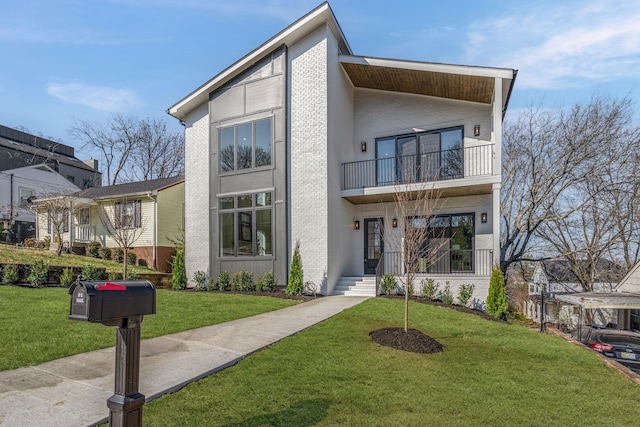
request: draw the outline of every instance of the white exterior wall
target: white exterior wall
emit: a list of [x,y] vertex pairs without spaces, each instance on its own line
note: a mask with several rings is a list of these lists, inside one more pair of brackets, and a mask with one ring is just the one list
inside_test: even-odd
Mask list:
[[209,122],[208,102],[192,112],[185,120],[185,261],[188,280],[191,281],[194,272],[199,270],[209,272],[210,252],[210,229],[209,225],[210,217],[210,191],[209,187],[210,173]]
[[327,36],[327,26],[323,25],[299,42],[289,48],[288,62],[290,113],[290,213],[290,257],[296,242],[300,240],[300,251],[304,272],[304,280],[313,282],[318,286],[326,282],[326,275],[328,266],[328,183],[327,154],[328,134],[327,115],[328,107],[327,54],[328,45]]
[[80,189],[61,175],[46,168],[42,169],[37,167],[27,167],[14,169],[0,172],[0,204],[1,214],[8,216],[10,211],[11,197],[11,174],[13,174],[13,210],[14,220],[19,221],[36,222],[36,213],[31,209],[24,206],[20,206],[20,189],[25,189],[32,190],[37,197],[47,197],[80,191]]
[[359,145],[354,138],[354,117],[353,86],[338,62],[338,42],[330,33],[328,48],[328,76],[329,80],[328,99],[328,117],[329,121],[328,136],[328,187],[328,254],[327,285],[322,292],[326,294],[330,294],[341,276],[352,276],[357,265],[350,262],[353,249],[353,235],[354,205],[341,197],[341,190],[342,162],[347,158],[353,158],[356,144],[359,152]]

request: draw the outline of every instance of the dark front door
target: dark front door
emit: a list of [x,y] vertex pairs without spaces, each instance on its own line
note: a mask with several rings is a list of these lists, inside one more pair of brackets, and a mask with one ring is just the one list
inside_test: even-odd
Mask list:
[[383,252],[382,225],[382,218],[374,218],[370,219],[364,219],[364,274],[375,274],[377,265]]

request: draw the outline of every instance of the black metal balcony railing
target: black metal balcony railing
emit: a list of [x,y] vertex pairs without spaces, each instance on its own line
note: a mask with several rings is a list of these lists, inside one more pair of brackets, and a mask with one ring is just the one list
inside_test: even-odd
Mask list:
[[491,175],[493,170],[493,144],[420,154],[343,163],[342,189],[347,190],[351,189],[423,182],[428,182]]
[[[416,274],[450,275],[467,275],[490,276],[493,262],[493,251],[489,249],[482,250],[441,250],[429,255],[429,259],[419,259],[415,266]],[[382,265],[379,272],[381,276],[384,273],[392,274],[397,276],[405,274],[406,263],[401,252],[384,252],[378,265]]]

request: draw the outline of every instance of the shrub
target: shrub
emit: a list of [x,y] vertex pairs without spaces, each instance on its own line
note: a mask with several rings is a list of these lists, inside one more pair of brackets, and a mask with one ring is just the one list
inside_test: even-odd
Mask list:
[[254,278],[252,272],[245,270],[238,272],[234,273],[231,283],[231,290],[234,290],[244,292],[254,291],[256,288],[253,280]]
[[205,285],[207,278],[206,272],[199,270],[194,272],[194,276],[193,278],[196,284],[195,285],[194,290],[197,291],[203,291],[206,289]]
[[123,263],[124,261],[124,251],[123,249],[118,247],[119,248],[114,248],[112,252],[113,260],[114,261],[119,263]]
[[173,289],[180,290],[185,289],[187,285],[187,280],[185,260],[185,247],[181,245],[176,247],[176,251],[174,257],[173,265],[172,286]]
[[84,280],[100,280],[102,275],[101,273],[95,265],[89,264],[82,268],[81,274],[81,278]]
[[445,286],[442,296],[442,302],[446,304],[452,304],[454,299],[450,289],[449,283],[448,282]]
[[118,272],[112,272],[114,271],[107,273],[107,279],[111,281],[117,281],[122,280],[122,273]]
[[439,290],[439,283],[432,279],[429,278],[421,280],[421,288],[422,296],[427,299],[432,300],[437,299],[438,294]]
[[230,276],[229,272],[225,271],[220,271],[218,279],[218,289],[222,291],[227,291],[231,289],[231,285]]
[[304,284],[302,263],[299,249],[301,243],[297,240],[294,252],[290,269],[289,278],[286,290],[286,295],[302,295],[304,288]]
[[67,287],[71,286],[76,279],[72,268],[64,268],[60,277],[60,285]]
[[28,238],[23,241],[23,245],[26,247],[30,248],[34,248],[36,245],[36,241],[32,238]]
[[262,276],[258,276],[256,283],[255,290],[259,292],[274,292],[277,288],[277,282],[274,277],[272,269]]
[[395,294],[396,290],[397,282],[394,275],[387,273],[383,273],[382,280],[380,285],[382,293],[389,295]]
[[30,272],[26,280],[32,285],[37,287],[41,287],[46,281],[48,276],[49,264],[41,260],[37,260],[30,266]]
[[139,278],[138,272],[135,268],[131,268],[127,270],[127,280],[138,280]]
[[4,266],[3,279],[3,283],[8,284],[12,284],[18,282],[19,278],[18,268],[17,265],[13,264],[5,264]]
[[468,302],[473,294],[475,287],[473,284],[462,284],[459,289],[458,295],[458,299],[461,305],[466,306]]
[[[35,247],[38,249],[44,249],[45,247],[45,242],[43,241],[39,241],[35,242]],[[47,248],[48,250],[48,246],[47,244]]]
[[88,244],[86,248],[86,255],[90,257],[96,258],[100,257],[100,251],[101,245],[98,241],[93,241]]
[[50,246],[51,240],[50,236],[45,236],[43,242],[43,249],[48,250],[49,250]]
[[218,284],[213,277],[210,277],[208,283],[208,290],[212,291],[214,290],[218,290]]
[[497,265],[492,270],[486,306],[486,312],[494,317],[506,320],[508,312],[508,306],[506,296],[506,289],[504,276],[501,270]]
[[127,253],[128,265],[136,265],[137,257],[137,255],[133,252],[129,252]]
[[111,248],[103,247],[102,246],[99,250],[100,259],[101,258],[105,260],[111,260],[112,258],[112,252]]

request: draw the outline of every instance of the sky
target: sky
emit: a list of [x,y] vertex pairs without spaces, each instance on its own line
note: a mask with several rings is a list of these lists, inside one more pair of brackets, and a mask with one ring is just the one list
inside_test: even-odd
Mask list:
[[[83,159],[90,157],[68,131],[79,119],[105,123],[114,113],[167,120],[173,130],[182,131],[178,121],[165,113],[167,109],[192,91],[321,3],[315,0],[4,0],[1,8],[0,43],[0,124],[61,141],[76,148],[76,156]],[[640,102],[640,10],[637,0],[547,0],[525,1],[499,0],[438,1],[426,0],[334,0],[329,2],[354,55],[456,64],[511,68],[519,70],[506,119],[528,106],[542,103],[547,107],[561,107],[588,100],[593,95],[628,96]]]

